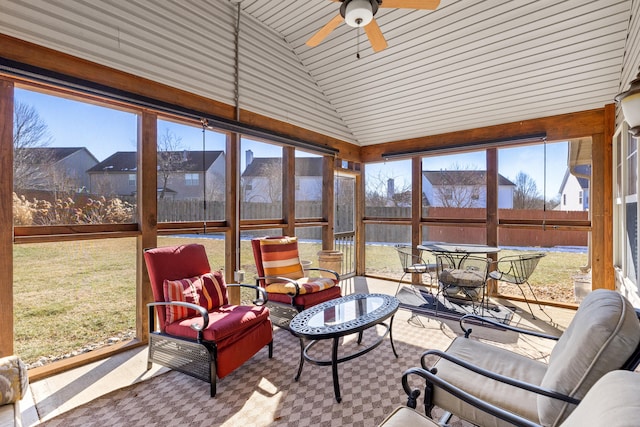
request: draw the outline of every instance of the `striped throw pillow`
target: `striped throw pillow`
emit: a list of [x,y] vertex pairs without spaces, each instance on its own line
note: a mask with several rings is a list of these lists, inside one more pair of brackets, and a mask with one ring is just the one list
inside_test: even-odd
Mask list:
[[[228,300],[226,286],[222,273],[217,271],[190,278],[175,280],[165,280],[163,284],[163,289],[166,302],[171,302],[178,301],[192,303],[200,306],[209,311],[219,306],[228,304]],[[198,315],[197,311],[181,306],[167,306],[166,311],[167,323],[172,323],[176,321]]]
[[[260,240],[260,247],[263,267],[265,276],[273,276],[284,277],[295,280],[304,277],[304,271],[299,257],[297,237],[285,237],[276,239],[267,238]],[[267,284],[279,281],[275,279],[265,279]]]

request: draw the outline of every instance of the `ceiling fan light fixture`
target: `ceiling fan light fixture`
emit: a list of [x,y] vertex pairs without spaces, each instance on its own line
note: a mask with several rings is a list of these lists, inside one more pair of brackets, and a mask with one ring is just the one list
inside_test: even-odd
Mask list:
[[345,2],[344,19],[346,24],[352,27],[363,27],[367,25],[372,21],[374,13],[372,4],[370,0],[352,0],[348,2]]

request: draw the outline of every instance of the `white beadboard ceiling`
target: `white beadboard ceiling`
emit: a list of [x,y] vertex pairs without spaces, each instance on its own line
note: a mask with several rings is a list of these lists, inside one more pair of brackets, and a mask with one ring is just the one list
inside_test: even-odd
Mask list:
[[[626,44],[632,0],[443,0],[435,11],[381,8],[375,17],[388,43],[388,48],[374,54],[364,33],[359,36],[360,59],[356,59],[358,31],[343,23],[315,48],[306,47],[305,41],[338,13],[339,4],[328,0],[243,0],[238,4],[241,10],[239,99],[240,107],[359,145],[368,145],[602,107],[620,93]],[[0,32],[234,105],[234,29],[237,0],[0,0]]]

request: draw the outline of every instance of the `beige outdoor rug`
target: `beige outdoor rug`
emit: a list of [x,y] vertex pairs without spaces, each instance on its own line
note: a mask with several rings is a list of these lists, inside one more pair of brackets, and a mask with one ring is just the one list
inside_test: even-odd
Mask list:
[[[456,321],[420,317],[422,327],[407,322],[411,315],[408,311],[398,310],[393,326],[393,336],[399,358],[395,358],[388,340],[369,353],[339,365],[339,377],[343,403],[335,402],[330,366],[318,366],[306,363],[299,382],[293,381],[299,364],[300,342],[287,331],[276,328],[274,335],[274,357],[268,360],[266,349],[261,351],[242,367],[218,382],[218,392],[216,398],[209,398],[209,384],[180,373],[173,371],[111,393],[41,424],[48,427],[99,426],[320,426],[376,426],[396,407],[406,403],[406,396],[401,385],[401,375],[407,368],[419,366],[421,353],[428,348],[445,349],[456,335],[460,335],[460,328]],[[545,355],[535,349],[536,343],[518,340],[517,334],[475,327],[477,337],[499,338],[502,346],[516,348],[532,357],[544,359]],[[341,351],[353,351],[357,346],[354,336],[344,338]],[[372,342],[381,329],[365,331],[365,342]],[[329,358],[330,345],[318,345],[313,353],[323,352]],[[455,420],[451,426],[469,425]]]

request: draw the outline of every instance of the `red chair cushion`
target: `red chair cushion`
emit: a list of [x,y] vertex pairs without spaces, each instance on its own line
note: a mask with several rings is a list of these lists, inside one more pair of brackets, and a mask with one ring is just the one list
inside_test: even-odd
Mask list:
[[[191,303],[199,305],[209,311],[216,307],[223,305],[228,304],[227,289],[221,272],[217,271],[212,273],[207,273],[203,275],[186,279],[170,280],[165,280],[163,286],[163,291],[166,302],[178,301]],[[196,311],[183,306],[167,306],[166,311],[167,323],[172,323],[180,319],[191,317],[198,315]]]
[[[225,305],[216,308],[209,312],[209,325],[203,332],[203,338],[206,340],[219,342],[227,337],[238,336],[242,336],[243,332],[261,323],[269,320],[269,310],[264,306],[243,306]],[[202,325],[203,321],[201,316],[179,320],[166,326],[165,332],[171,335],[193,339],[197,339],[197,332],[190,327],[191,324],[195,324]]]

